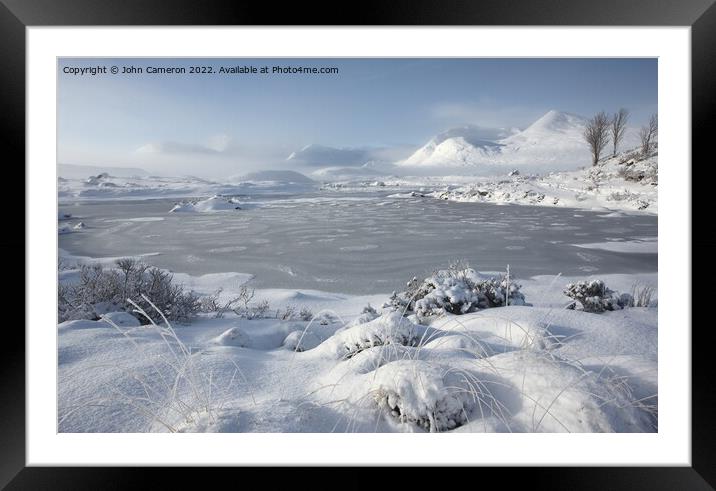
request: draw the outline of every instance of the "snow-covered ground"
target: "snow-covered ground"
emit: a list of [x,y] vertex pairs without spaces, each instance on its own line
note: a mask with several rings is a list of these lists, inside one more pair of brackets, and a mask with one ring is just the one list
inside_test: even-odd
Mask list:
[[658,153],[653,153],[643,158],[636,149],[602,159],[597,165],[566,171],[552,171],[542,174],[526,174],[515,168],[501,166],[497,175],[388,176],[351,178],[337,173],[342,179],[324,181],[322,187],[327,190],[350,192],[368,192],[381,189],[396,191],[392,196],[409,198],[428,197],[454,201],[565,207],[592,210],[610,210],[620,212],[658,214]]
[[[229,312],[219,318],[207,313],[187,325],[140,325],[137,318],[124,313],[107,314],[101,319],[68,321],[58,325],[59,399],[59,432],[207,431],[212,432],[404,432],[438,431],[499,432],[648,432],[657,431],[657,305],[655,293],[650,307],[636,307],[599,314],[564,309],[571,302],[561,291],[573,278],[542,276],[519,281],[529,306],[496,307],[462,315],[445,314],[428,320],[381,308],[389,294],[347,295],[310,290],[264,289],[256,291],[254,302],[266,301],[277,311],[290,307],[311,310],[311,320],[283,320],[272,315],[255,319],[240,318]],[[195,277],[177,273],[174,280],[204,296],[220,288],[223,299],[236,295],[252,276],[232,273]],[[656,274],[606,275],[601,278],[614,290],[627,292],[637,283],[656,286]],[[77,282],[77,269],[62,270],[61,282]],[[91,259],[73,257],[73,266]]]
[[470,184],[443,191],[434,191],[429,195],[442,199],[470,202],[510,203],[546,206],[564,206],[573,208],[618,210],[627,212],[642,211],[648,213],[658,213],[657,155],[653,154],[646,158],[641,158],[634,150],[601,161],[595,166],[574,171],[554,172],[544,175],[532,175],[524,176],[518,173],[500,179],[490,178],[479,178]]

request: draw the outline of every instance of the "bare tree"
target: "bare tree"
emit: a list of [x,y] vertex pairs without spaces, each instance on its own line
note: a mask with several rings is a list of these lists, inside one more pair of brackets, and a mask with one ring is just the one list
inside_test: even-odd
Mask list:
[[584,131],[584,137],[590,148],[592,155],[592,162],[595,166],[599,160],[601,154],[609,141],[609,135],[610,119],[604,111],[601,111],[588,121]]
[[619,111],[612,116],[611,127],[611,135],[613,146],[612,157],[616,156],[618,145],[623,139],[626,128],[626,124],[629,116],[629,111],[624,108],[620,108]]
[[650,118],[648,125],[642,126],[640,133],[641,147],[641,151],[642,155],[646,156],[652,148],[657,139],[658,131],[658,119],[656,114],[653,114]]

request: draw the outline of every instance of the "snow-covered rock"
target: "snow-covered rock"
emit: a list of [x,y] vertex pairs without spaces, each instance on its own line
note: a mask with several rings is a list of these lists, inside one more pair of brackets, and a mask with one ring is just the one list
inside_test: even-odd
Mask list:
[[245,347],[249,347],[251,344],[251,338],[244,330],[237,326],[228,329],[216,337],[212,339],[211,344],[224,346]]
[[216,195],[206,199],[193,202],[187,201],[176,204],[170,211],[170,213],[185,212],[206,212],[223,211],[242,210],[247,206],[242,204],[235,198]]

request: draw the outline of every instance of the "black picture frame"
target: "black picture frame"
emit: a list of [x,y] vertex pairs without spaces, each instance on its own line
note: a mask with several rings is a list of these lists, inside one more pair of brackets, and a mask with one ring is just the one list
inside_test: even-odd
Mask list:
[[[691,26],[692,108],[692,160],[702,164],[692,167],[692,197],[707,196],[714,172],[709,125],[716,113],[716,7],[713,0],[601,0],[565,0],[409,1],[344,3],[328,9],[326,4],[285,3],[279,7],[269,3],[208,0],[199,3],[183,0],[0,0],[0,135],[5,156],[4,171],[12,171],[27,184],[21,164],[25,155],[25,28],[29,26],[192,25],[520,25]],[[692,467],[588,467],[582,468],[480,469],[480,480],[494,477],[502,481],[506,472],[523,474],[532,488],[567,489],[714,489],[716,485],[716,428],[712,356],[714,326],[692,322]],[[189,483],[185,469],[51,468],[26,467],[25,440],[25,341],[17,310],[5,321],[0,378],[0,489],[115,489],[168,486],[168,479]],[[692,242],[692,264],[696,258],[700,274],[709,279],[714,269],[708,256],[716,250],[716,241],[705,234]],[[21,249],[26,264],[33,259],[24,255],[25,236],[17,233],[0,237],[1,257],[17,257]],[[7,218],[13,230],[24,230],[24,217],[16,216]],[[307,469],[292,469],[291,481],[303,481]],[[20,279],[20,261],[12,261],[8,274]],[[254,478],[266,470],[246,470],[242,479]],[[701,223],[694,214],[692,224],[709,223],[707,210]],[[222,477],[211,470],[211,481]],[[686,330],[690,326],[668,326]],[[693,211],[709,208],[692,206]]]

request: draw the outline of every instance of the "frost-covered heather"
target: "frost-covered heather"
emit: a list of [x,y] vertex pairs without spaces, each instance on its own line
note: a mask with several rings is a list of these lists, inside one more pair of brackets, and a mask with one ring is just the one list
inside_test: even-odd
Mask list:
[[453,264],[447,269],[437,271],[420,282],[416,277],[407,283],[407,290],[399,293],[394,292],[384,307],[400,312],[404,315],[413,313],[422,318],[448,313],[455,314],[464,314],[488,308],[510,305],[526,305],[525,298],[520,291],[520,284],[510,278],[508,274],[488,275],[481,274],[471,268]]

